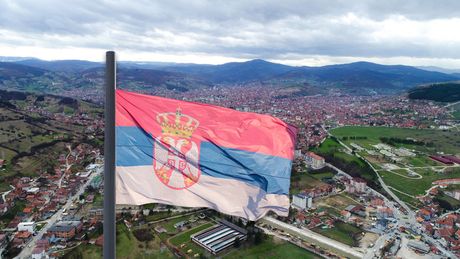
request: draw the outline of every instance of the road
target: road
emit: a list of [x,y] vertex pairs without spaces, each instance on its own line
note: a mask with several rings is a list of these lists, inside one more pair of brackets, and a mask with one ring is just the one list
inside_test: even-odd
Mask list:
[[[367,159],[363,158],[363,157],[356,153],[354,155],[359,158],[366,162],[376,174],[378,178],[378,180],[383,189],[402,207],[407,211],[409,219],[413,222],[417,222],[415,220],[415,214],[406,203],[399,199],[391,190],[386,184],[383,180],[378,172],[372,164],[367,161]],[[350,148],[345,144],[337,138],[337,141],[345,148],[351,152],[352,152],[351,148]]]
[[[378,177],[378,180],[384,190],[402,207],[406,210],[408,214],[406,218],[399,213],[399,211],[394,209],[395,212],[398,212],[398,214],[395,214],[395,217],[398,221],[398,225],[417,230],[421,229],[421,225],[416,221],[414,211],[407,206],[407,204],[400,200],[390,189],[385,183],[378,172],[373,166],[372,164],[358,154],[355,153],[355,157],[356,156],[366,162],[374,171]],[[454,254],[446,249],[440,244],[438,240],[436,240],[422,232],[421,234],[424,239],[425,240],[434,245],[446,256],[452,258],[458,258]],[[351,152],[351,148],[350,148],[338,139],[336,140],[345,148]],[[376,242],[382,242],[385,240],[385,236],[383,234]],[[391,201],[389,204],[393,204]],[[372,257],[366,257],[371,259]],[[329,132],[327,133],[332,136]]]
[[6,200],[6,196],[11,192],[16,189],[15,188],[15,187],[11,185],[10,186],[12,189],[3,193],[2,196],[2,200],[5,201]]
[[266,228],[259,226],[257,227],[261,229],[267,234],[270,235],[275,236],[280,239],[284,240],[291,243],[311,252],[320,257],[325,258],[330,258],[325,255],[319,253],[310,247],[303,244],[300,240],[296,241],[293,240],[292,237],[287,237],[280,234],[278,232],[272,231]]
[[103,167],[98,167],[95,172],[91,174],[87,181],[82,185],[75,195],[71,196],[68,200],[66,204],[60,209],[51,217],[47,221],[46,219],[47,224],[29,241],[19,255],[14,258],[19,259],[27,259],[31,257],[32,252],[35,247],[37,241],[41,239],[43,235],[47,232],[49,228],[62,218],[62,214],[63,214],[65,209],[67,212],[70,208],[74,200],[78,199],[81,194],[83,194],[86,188],[91,182],[93,178],[97,175],[101,174],[103,170]]
[[261,219],[261,221],[272,226],[290,233],[296,236],[300,236],[302,240],[303,239],[309,242],[318,244],[320,246],[346,257],[355,258],[363,258],[364,254],[349,246],[342,243],[326,237],[322,235],[316,233],[310,230],[298,228],[278,220],[267,216]]

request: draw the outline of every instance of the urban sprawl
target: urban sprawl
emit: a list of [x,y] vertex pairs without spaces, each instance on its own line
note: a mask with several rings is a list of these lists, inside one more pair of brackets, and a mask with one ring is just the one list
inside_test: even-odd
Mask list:
[[[117,232],[122,243],[125,236],[135,239],[130,241],[136,250],[151,249],[160,257],[173,255],[188,258],[202,258],[215,256],[242,257],[254,247],[271,242],[275,238],[320,258],[379,258],[386,256],[404,258],[460,258],[460,207],[450,206],[460,199],[459,152],[436,150],[436,144],[414,136],[407,136],[366,135],[366,129],[376,129],[384,131],[388,129],[446,132],[457,131],[457,122],[450,114],[449,108],[432,102],[410,100],[403,96],[352,96],[336,91],[328,95],[306,96],[284,96],[273,88],[262,84],[192,90],[182,93],[159,89],[145,93],[183,100],[208,103],[243,111],[274,115],[299,129],[291,182],[291,206],[288,218],[271,214],[254,223],[201,208],[185,208],[156,204],[141,206],[117,205]],[[63,153],[56,157],[57,163],[53,170],[41,171],[37,177],[17,177],[7,183],[11,189],[0,194],[0,209],[3,225],[0,234],[0,251],[5,255],[21,258],[59,258],[80,247],[100,256],[103,239],[102,223],[103,217],[103,156],[100,149],[85,143],[71,143]],[[62,121],[77,122],[86,127],[89,135],[104,129],[102,117],[90,120],[86,114],[76,110],[73,114],[44,111],[40,107],[24,106],[23,112],[34,111],[44,117]],[[398,187],[398,179],[406,180],[410,184],[432,179],[420,190],[407,184],[407,189]],[[98,94],[74,91],[73,97],[88,98]],[[0,173],[10,161],[0,159]],[[350,127],[360,128],[360,133],[346,133]],[[71,170],[78,164],[83,170]]]

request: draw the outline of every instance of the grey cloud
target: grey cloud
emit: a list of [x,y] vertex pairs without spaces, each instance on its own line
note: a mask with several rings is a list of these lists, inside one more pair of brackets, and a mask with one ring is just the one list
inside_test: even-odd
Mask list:
[[[310,55],[389,57],[398,56],[448,58],[460,58],[460,38],[446,38],[447,44],[417,35],[411,38],[401,34],[392,39],[380,39],[374,35],[383,22],[400,17],[416,23],[426,23],[438,19],[460,19],[460,1],[418,1],[414,0],[404,1],[347,1],[343,0],[331,1],[191,1],[127,1],[98,1],[20,0],[16,1],[0,0],[0,29],[3,33],[0,44],[33,45],[48,47],[116,48],[137,51],[171,53],[205,53],[242,58],[252,58],[256,57],[274,59],[290,54],[299,56]],[[351,23],[345,19],[347,15],[351,17]],[[455,30],[450,35],[458,34]]]

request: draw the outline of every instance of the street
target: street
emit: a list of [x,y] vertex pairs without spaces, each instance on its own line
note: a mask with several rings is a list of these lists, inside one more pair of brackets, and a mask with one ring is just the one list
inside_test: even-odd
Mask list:
[[32,252],[35,247],[36,242],[42,238],[43,234],[45,234],[51,226],[61,219],[61,217],[64,212],[69,210],[74,200],[78,199],[81,194],[83,194],[86,188],[91,182],[94,177],[102,173],[104,167],[98,167],[96,171],[90,175],[85,183],[82,185],[77,193],[69,198],[66,204],[47,220],[45,221],[46,225],[34,236],[32,238],[25,246],[19,255],[14,258],[21,259],[27,259],[31,257]]
[[278,220],[267,216],[261,219],[261,221],[268,224],[285,231],[290,232],[296,236],[299,236],[303,239],[310,242],[315,243],[322,247],[326,248],[334,252],[347,257],[354,258],[363,258],[364,254],[349,246],[342,243],[326,237],[322,235],[316,233],[310,230],[298,228]]

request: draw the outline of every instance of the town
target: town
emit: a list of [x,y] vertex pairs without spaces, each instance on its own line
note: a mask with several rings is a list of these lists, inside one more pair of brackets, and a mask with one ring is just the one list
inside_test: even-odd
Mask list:
[[[122,246],[132,247],[119,254],[142,256],[148,254],[163,257],[205,257],[219,256],[234,258],[256,253],[258,247],[266,247],[265,253],[276,255],[285,248],[295,254],[331,258],[379,258],[387,255],[405,258],[441,257],[446,256],[453,258],[460,255],[460,215],[455,212],[460,206],[460,195],[457,150],[453,144],[437,151],[438,144],[419,132],[446,134],[458,126],[447,108],[431,102],[409,100],[403,96],[353,96],[335,92],[327,96],[306,96],[285,98],[269,88],[257,84],[237,88],[219,87],[189,91],[181,93],[161,90],[149,93],[183,100],[209,103],[243,111],[270,114],[289,122],[299,129],[296,153],[291,179],[291,206],[289,217],[283,218],[271,214],[256,223],[221,214],[208,209],[175,207],[159,204],[151,204],[143,206],[117,205],[117,234]],[[81,256],[85,258],[100,258],[102,251],[103,155],[93,140],[92,145],[84,143],[68,143],[56,158],[56,164],[52,169],[42,170],[34,177],[18,177],[9,181],[7,190],[2,193],[0,207],[2,226],[0,245],[3,256],[23,258],[69,258]],[[81,125],[86,135],[96,135],[104,127],[100,116],[92,117],[83,111],[58,112],[40,107],[25,105],[21,111],[61,122]],[[398,182],[390,177],[402,177],[414,185],[421,180],[423,189],[410,191],[399,187]],[[4,170],[11,167],[9,159],[1,159],[0,165]],[[371,134],[372,129],[403,131]],[[415,130],[416,134],[402,130]]]

